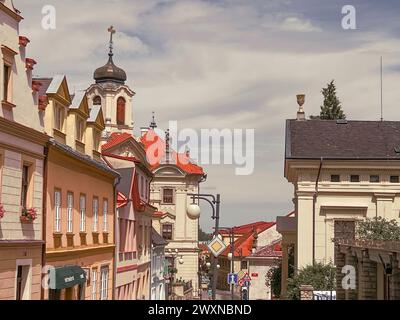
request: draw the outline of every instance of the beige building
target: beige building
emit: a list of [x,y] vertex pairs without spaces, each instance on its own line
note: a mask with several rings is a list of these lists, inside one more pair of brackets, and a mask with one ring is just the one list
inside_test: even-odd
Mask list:
[[19,34],[19,24],[22,19],[20,13],[13,5],[11,0],[0,1],[0,39],[2,62],[0,69],[0,99],[1,103],[0,112],[0,299],[15,300],[41,299],[41,282],[43,242],[43,202],[44,148],[49,138],[43,133],[43,113],[38,102],[36,83],[32,79],[32,70],[36,62],[27,55],[26,47],[29,43],[29,39]]
[[146,151],[151,150],[153,145],[158,145],[158,159],[152,168],[154,178],[151,183],[150,199],[152,204],[157,208],[159,219],[153,220],[153,227],[168,243],[166,247],[166,258],[169,264],[172,268],[176,268],[177,272],[172,276],[175,281],[180,279],[192,285],[193,289],[193,295],[198,296],[199,292],[199,273],[198,224],[198,219],[191,219],[186,212],[190,199],[187,194],[190,193],[197,193],[199,184],[203,179],[204,173],[202,168],[190,162],[190,158],[186,161],[182,161],[175,151],[169,149],[169,137],[167,132],[165,140],[157,135],[154,130],[144,130],[141,139]]
[[[285,250],[292,244],[295,248],[295,265],[297,269],[311,264],[315,261],[326,263],[334,261],[335,248],[332,239],[336,237],[354,238],[356,221],[369,217],[379,216],[399,221],[400,203],[400,183],[399,179],[400,159],[400,147],[398,137],[400,122],[388,121],[304,120],[304,112],[299,111],[297,119],[286,121],[286,139],[285,176],[294,186],[295,217],[283,217],[278,219],[278,228],[283,236],[283,264],[287,266]],[[283,270],[283,274],[287,274],[287,270]]]

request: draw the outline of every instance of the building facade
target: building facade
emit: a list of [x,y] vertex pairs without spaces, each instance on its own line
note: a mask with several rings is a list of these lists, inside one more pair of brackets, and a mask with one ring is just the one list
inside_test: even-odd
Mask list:
[[2,62],[0,69],[0,98],[1,102],[0,113],[0,299],[15,300],[39,300],[41,296],[41,282],[43,247],[43,195],[45,146],[49,138],[44,133],[42,121],[44,116],[38,102],[36,85],[32,78],[32,69],[36,63],[32,58],[28,58],[26,48],[30,40],[19,34],[19,24],[22,19],[20,13],[13,5],[12,0],[0,1],[0,39]]
[[[202,168],[191,162],[188,154],[183,155],[177,153],[169,147],[170,143],[168,131],[165,135],[165,140],[162,138],[153,130],[155,123],[153,123],[153,128],[142,130],[142,135],[140,140],[144,146],[149,158],[152,153],[155,159],[150,159],[154,178],[151,183],[150,201],[157,209],[159,213],[159,219],[153,221],[153,226],[158,233],[168,242],[166,249],[166,258],[171,268],[176,269],[176,273],[170,276],[169,281],[175,281],[179,279],[193,287],[193,295],[197,297],[200,293],[199,288],[199,260],[198,237],[198,219],[191,219],[187,214],[186,209],[190,199],[187,194],[190,193],[197,193],[200,182],[204,181],[204,173]],[[153,154],[155,148],[157,151]],[[173,255],[177,253],[177,257]]]
[[46,243],[45,261],[49,279],[49,286],[44,293],[44,299],[79,300],[83,299],[94,300],[105,300],[113,298],[115,241],[114,234],[116,185],[120,176],[100,159],[100,141],[101,133],[104,128],[104,121],[101,108],[89,107],[84,93],[70,95],[66,77],[60,74],[58,77],[34,79],[40,86],[39,94],[43,101],[47,101],[44,120],[46,133],[51,137],[47,150],[46,169],[46,214],[44,236]]
[[[382,217],[399,221],[400,201],[399,193],[400,187],[399,173],[400,157],[397,134],[400,127],[400,122],[386,121],[305,120],[304,113],[299,111],[298,119],[286,121],[286,141],[285,176],[294,187],[295,218],[288,217],[279,219],[278,229],[282,230],[284,244],[295,248],[295,268],[298,269],[311,264],[315,261],[325,263],[334,262],[335,248],[332,239],[337,237],[354,239],[356,222],[367,217]],[[287,265],[286,256],[284,247],[283,254],[284,265]],[[282,271],[287,275],[287,269]]]
[[150,182],[153,175],[147,164],[143,147],[131,134],[113,132],[109,138],[108,142],[102,146],[102,154],[109,166],[119,172],[121,176],[121,180],[118,186],[118,220],[117,231],[118,235],[117,248],[118,256],[116,278],[116,297],[120,300],[148,300],[150,296],[150,286],[151,276],[150,272],[151,262],[151,243],[152,217],[156,209],[149,204],[150,190]]
[[165,249],[167,242],[163,237],[152,228],[152,238],[151,271],[151,282],[150,280],[151,291],[150,300],[166,300],[166,287],[165,280],[166,270]]

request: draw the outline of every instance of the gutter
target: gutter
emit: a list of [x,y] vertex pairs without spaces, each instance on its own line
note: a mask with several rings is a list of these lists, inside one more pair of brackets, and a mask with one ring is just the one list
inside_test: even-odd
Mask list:
[[321,156],[320,161],[320,163],[318,172],[315,184],[315,190],[313,196],[313,217],[312,228],[313,232],[312,239],[312,261],[313,267],[315,264],[315,240],[316,236],[315,233],[316,229],[315,224],[316,208],[316,204],[318,193],[318,185],[322,167],[323,162],[323,158]]
[[[41,277],[42,281],[42,273],[44,266],[45,268],[46,260],[46,231],[47,207],[46,202],[47,204],[47,195],[48,161],[48,156],[49,150],[47,146],[45,146],[44,149],[43,170],[43,183],[42,206],[42,239],[44,242],[42,245],[42,254],[41,265],[42,263]],[[44,300],[44,288],[45,287],[41,286],[41,292],[40,294],[41,300]]]
[[117,198],[117,191],[116,186],[120,183],[121,177],[122,176],[119,176],[115,178],[113,187],[114,197],[114,201],[113,205],[114,211],[114,245],[115,243],[114,252],[114,256],[113,277],[113,285],[112,296],[112,300],[115,300],[117,271],[117,265],[119,249],[119,230],[118,219]]

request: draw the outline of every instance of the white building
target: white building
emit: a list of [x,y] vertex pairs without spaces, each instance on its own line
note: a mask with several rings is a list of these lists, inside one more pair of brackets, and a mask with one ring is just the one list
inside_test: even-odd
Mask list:
[[151,288],[150,299],[153,300],[166,300],[165,271],[165,247],[167,244],[167,242],[153,227],[151,233],[152,241],[151,264],[151,280],[150,284]]

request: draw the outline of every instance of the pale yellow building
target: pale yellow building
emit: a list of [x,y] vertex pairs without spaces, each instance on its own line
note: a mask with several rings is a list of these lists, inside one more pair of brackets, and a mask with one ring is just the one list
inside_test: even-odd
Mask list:
[[[399,221],[400,203],[400,142],[399,138],[400,122],[390,121],[304,120],[304,113],[299,112],[297,119],[286,121],[286,131],[285,178],[294,185],[295,216],[278,218],[278,230],[283,234],[283,251],[293,244],[295,248],[295,265],[296,269],[311,265],[314,261],[326,263],[334,261],[335,252],[333,238],[355,238],[355,221],[378,216]],[[283,252],[284,265],[287,257],[287,253]],[[287,275],[287,270],[282,273]]]

